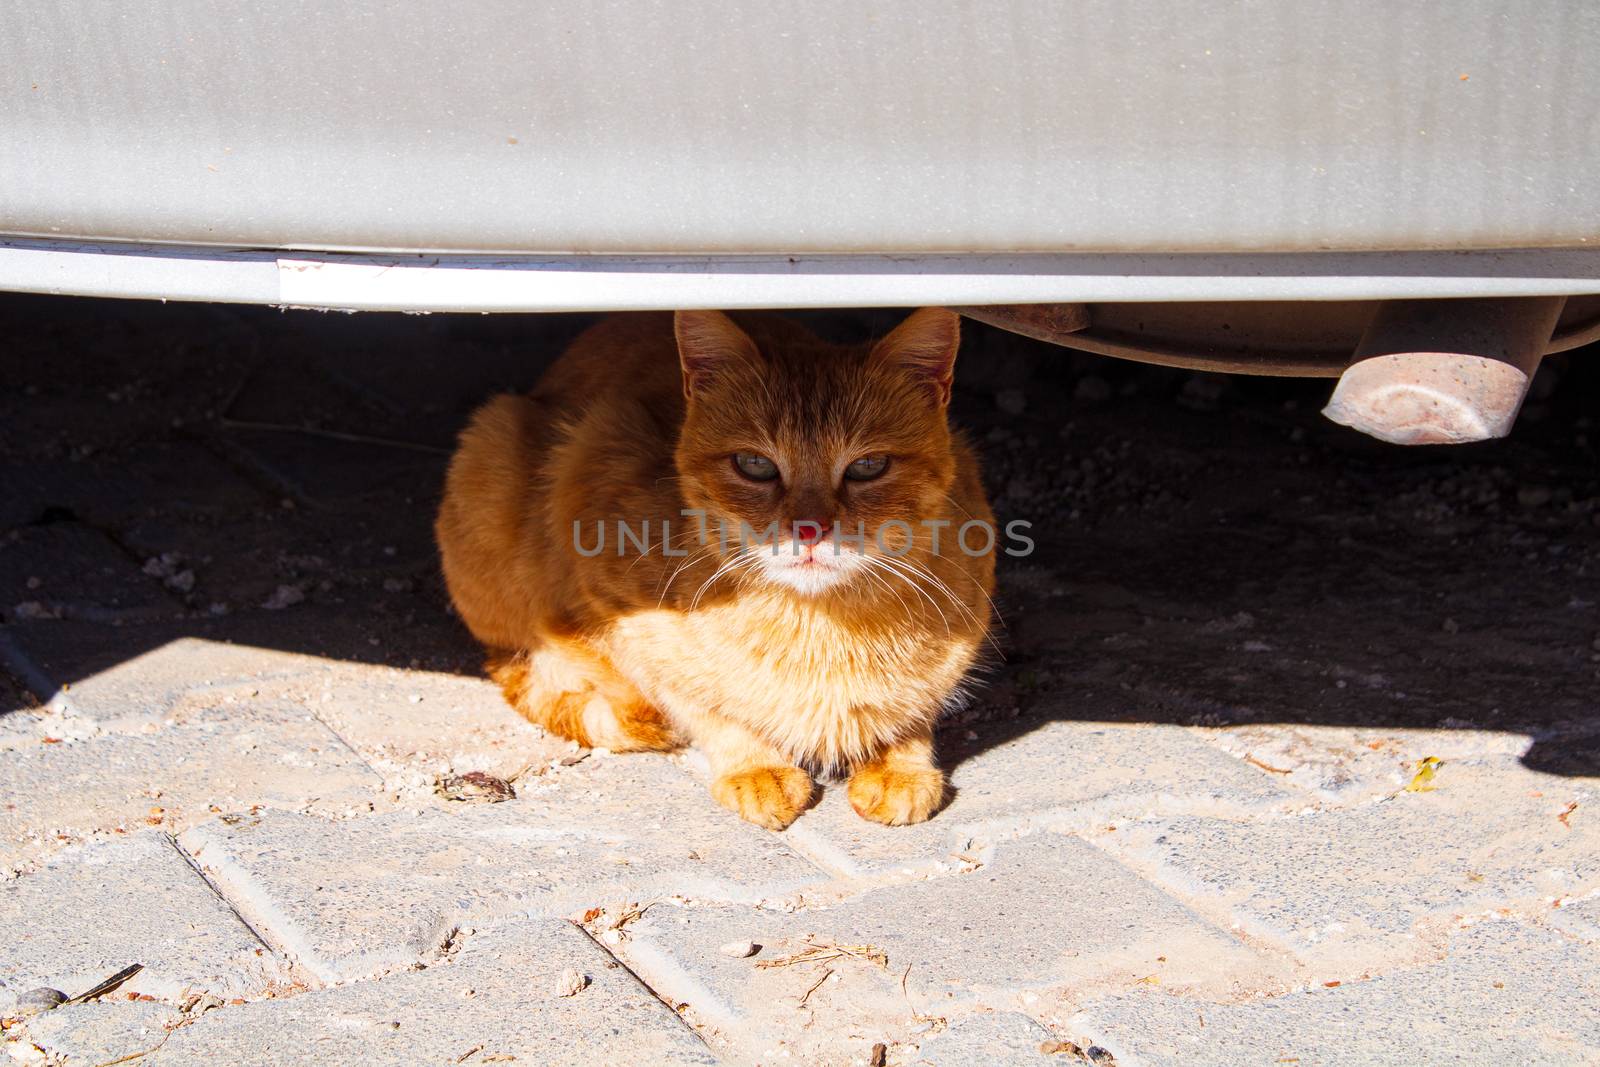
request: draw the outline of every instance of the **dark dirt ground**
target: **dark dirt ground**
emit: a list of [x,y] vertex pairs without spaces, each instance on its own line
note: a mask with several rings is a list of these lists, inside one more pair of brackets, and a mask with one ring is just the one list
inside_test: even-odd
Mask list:
[[[1526,763],[1559,774],[1600,774],[1600,351],[1581,351],[1547,361],[1511,440],[1451,449],[1396,449],[1327,422],[1317,414],[1331,383],[1202,375],[1079,355],[968,323],[953,415],[983,448],[989,490],[1001,520],[1030,520],[1037,553],[1001,563],[1002,663],[985,693],[948,734],[948,752],[994,743],[1043,716],[1216,725],[1261,722],[1508,730],[1532,737]],[[58,679],[81,678],[180,636],[202,636],[361,661],[475,672],[478,654],[446,609],[429,529],[448,448],[471,407],[496,390],[525,387],[589,317],[344,315],[264,309],[0,295],[0,606],[7,628]],[[812,315],[819,327],[844,338],[887,328],[896,312]],[[0,672],[0,711],[51,695],[46,680]]]

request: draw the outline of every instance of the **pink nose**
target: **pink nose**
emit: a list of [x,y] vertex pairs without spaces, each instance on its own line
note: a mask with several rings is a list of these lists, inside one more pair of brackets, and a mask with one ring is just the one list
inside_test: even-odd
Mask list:
[[827,537],[831,527],[831,521],[824,519],[803,519],[794,521],[794,538],[804,545],[812,545],[820,542]]

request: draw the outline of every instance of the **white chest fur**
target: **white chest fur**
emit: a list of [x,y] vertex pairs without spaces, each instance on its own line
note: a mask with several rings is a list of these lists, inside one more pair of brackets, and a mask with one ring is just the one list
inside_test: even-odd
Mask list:
[[692,612],[645,611],[617,620],[603,641],[614,665],[668,715],[685,722],[710,713],[740,722],[797,761],[839,767],[867,757],[889,739],[930,721],[953,696],[973,659],[976,642],[900,622],[870,622],[825,613],[786,595],[744,598]]

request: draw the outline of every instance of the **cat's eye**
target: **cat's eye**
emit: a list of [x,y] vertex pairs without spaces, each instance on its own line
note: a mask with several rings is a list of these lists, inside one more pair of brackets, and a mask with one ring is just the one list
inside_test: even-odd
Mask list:
[[867,481],[875,479],[884,474],[888,467],[889,460],[887,455],[868,455],[857,459],[848,465],[845,471],[845,478],[857,481]]
[[765,456],[751,453],[736,453],[733,457],[735,469],[743,476],[751,480],[765,482],[777,478],[779,472],[775,463]]

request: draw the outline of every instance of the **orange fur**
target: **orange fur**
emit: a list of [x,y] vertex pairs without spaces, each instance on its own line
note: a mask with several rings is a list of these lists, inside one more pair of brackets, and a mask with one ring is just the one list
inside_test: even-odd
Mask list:
[[[581,743],[615,748],[667,748],[687,739],[705,752],[713,772],[712,796],[747,819],[776,829],[789,824],[810,800],[810,769],[849,770],[851,801],[863,817],[896,825],[928,818],[943,799],[943,780],[933,761],[932,727],[940,711],[957,696],[987,634],[994,552],[970,556],[955,548],[956,529],[969,519],[993,524],[971,449],[948,429],[946,411],[960,321],[950,312],[925,308],[872,347],[829,346],[783,318],[700,312],[612,316],[581,336],[527,396],[496,397],[474,415],[452,463],[436,527],[447,584],[460,616],[491,652],[490,671],[513,706],[536,723]],[[811,520],[866,533],[858,551],[835,533],[810,550],[792,523]],[[741,525],[758,532],[776,522],[778,552],[736,544]],[[779,473],[767,481],[739,472],[736,454],[765,456]],[[844,477],[853,460],[888,456],[882,475],[868,481]],[[647,548],[615,544],[618,519],[649,531]],[[592,549],[601,523],[608,526],[604,552],[585,556],[577,545]],[[924,520],[944,522],[940,552]]]

